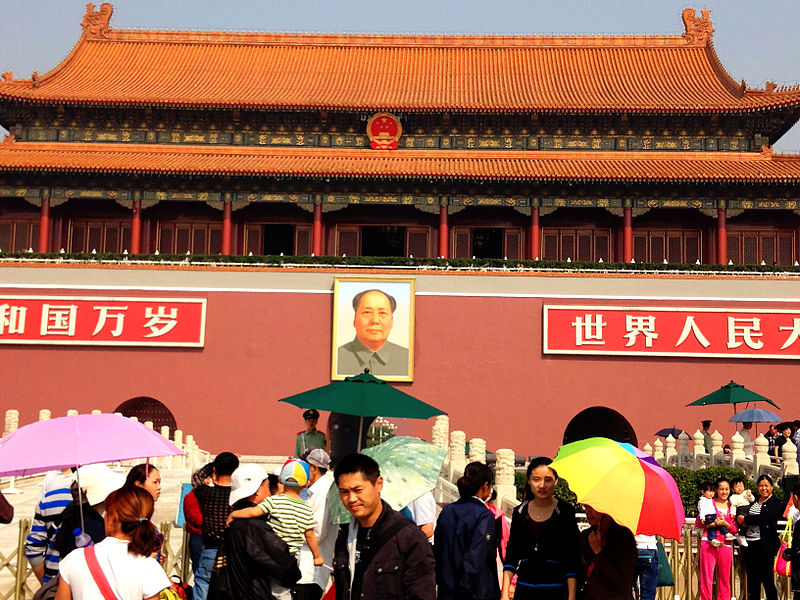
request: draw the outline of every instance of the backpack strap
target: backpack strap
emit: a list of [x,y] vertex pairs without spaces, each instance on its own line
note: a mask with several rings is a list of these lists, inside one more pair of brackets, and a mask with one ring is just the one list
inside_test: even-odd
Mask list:
[[109,582],[102,569],[96,556],[95,548],[93,545],[84,548],[84,555],[90,572],[102,595],[105,600],[118,600],[111,587]]

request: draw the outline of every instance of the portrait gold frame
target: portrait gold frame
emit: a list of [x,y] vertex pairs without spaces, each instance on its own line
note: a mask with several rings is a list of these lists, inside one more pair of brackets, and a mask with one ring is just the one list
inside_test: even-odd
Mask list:
[[[357,373],[345,373],[339,371],[339,347],[353,340],[355,336],[355,329],[352,323],[354,314],[352,301],[355,294],[371,289],[377,289],[393,296],[397,302],[393,327],[388,340],[408,349],[408,363],[404,374],[390,374],[372,373],[377,377],[387,381],[406,382],[413,382],[414,364],[415,309],[415,278],[401,277],[335,277],[333,293],[333,317],[331,353],[331,379],[336,381]],[[398,333],[398,323],[401,329]]]

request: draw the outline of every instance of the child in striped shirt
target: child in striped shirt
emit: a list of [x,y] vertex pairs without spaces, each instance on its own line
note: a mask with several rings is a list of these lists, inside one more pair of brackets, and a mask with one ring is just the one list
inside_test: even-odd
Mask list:
[[[307,484],[310,473],[308,464],[298,459],[289,459],[281,469],[280,480],[284,485],[284,493],[273,496],[269,496],[256,506],[233,511],[228,518],[228,524],[234,519],[266,516],[276,535],[286,542],[292,555],[296,557],[303,542],[307,543],[313,555],[314,566],[321,566],[325,563],[320,553],[317,539],[314,530],[316,523],[311,508],[300,496],[299,492]],[[273,581],[272,593],[280,600],[292,598],[289,591]]]

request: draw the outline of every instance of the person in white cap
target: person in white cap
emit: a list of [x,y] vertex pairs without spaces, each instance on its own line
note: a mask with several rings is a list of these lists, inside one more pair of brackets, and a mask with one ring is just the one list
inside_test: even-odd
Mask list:
[[333,480],[329,470],[331,459],[327,452],[317,447],[304,453],[303,458],[308,464],[310,473],[306,490],[308,494],[306,500],[311,509],[316,525],[313,529],[318,541],[319,552],[325,563],[321,566],[314,566],[313,553],[307,543],[302,544],[299,553],[299,563],[302,577],[294,588],[294,600],[320,600],[330,580],[331,565],[338,528],[331,524],[327,500],[327,496]]
[[73,531],[80,529],[91,538],[92,542],[97,543],[104,539],[106,535],[104,516],[105,510],[104,502],[109,494],[123,486],[125,478],[122,474],[114,472],[106,464],[94,464],[80,467],[77,471],[78,478],[82,492],[83,508],[83,523],[80,516],[81,509],[77,499],[77,489],[75,490],[76,500],[64,509],[61,524],[54,537],[52,545],[46,556],[45,565],[45,575],[48,580],[57,575],[59,561],[76,549],[76,537]]
[[[273,581],[289,589],[301,576],[295,558],[290,554],[288,545],[276,535],[265,518],[246,518],[233,521],[225,533],[223,547],[227,563],[227,579],[230,586],[230,597],[257,600],[272,600],[273,596],[271,590]],[[233,510],[254,507],[270,495],[268,475],[261,465],[246,463],[239,466],[231,476],[230,502]],[[217,582],[215,573],[212,577],[209,589],[209,598],[215,597]]]

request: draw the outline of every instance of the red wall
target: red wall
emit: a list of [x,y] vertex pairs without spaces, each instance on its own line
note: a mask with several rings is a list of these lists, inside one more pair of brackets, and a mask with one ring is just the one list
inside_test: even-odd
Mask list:
[[[733,379],[775,400],[782,408],[782,418],[797,418],[800,413],[794,390],[800,375],[800,366],[794,361],[542,356],[542,298],[477,297],[418,295],[416,299],[415,382],[397,386],[450,414],[451,429],[463,429],[469,437],[486,437],[489,450],[507,446],[522,454],[554,454],[566,424],[580,409],[602,404],[622,412],[634,426],[641,444],[653,440],[656,429],[672,425],[694,432],[701,419],[710,418],[726,437],[732,434],[731,407],[685,408],[686,404]],[[19,408],[21,424],[36,420],[39,408],[50,408],[56,417],[73,408],[85,413],[96,408],[109,411],[133,396],[156,397],[171,409],[184,433],[192,433],[200,446],[213,452],[224,450],[260,454],[289,454],[302,421],[299,409],[279,402],[278,398],[329,383],[332,295],[321,293],[180,292],[138,292],[126,290],[118,295],[207,297],[206,347],[199,349],[138,349],[25,346],[0,346],[0,370],[3,380],[2,409]],[[401,431],[430,438],[432,421],[401,425]],[[75,294],[74,290],[6,289],[5,293]],[[696,301],[664,303],[688,306],[715,305]],[[572,301],[563,303],[599,304],[603,301]],[[80,295],[110,295],[103,290]],[[759,308],[777,307],[769,303],[758,303]]]

